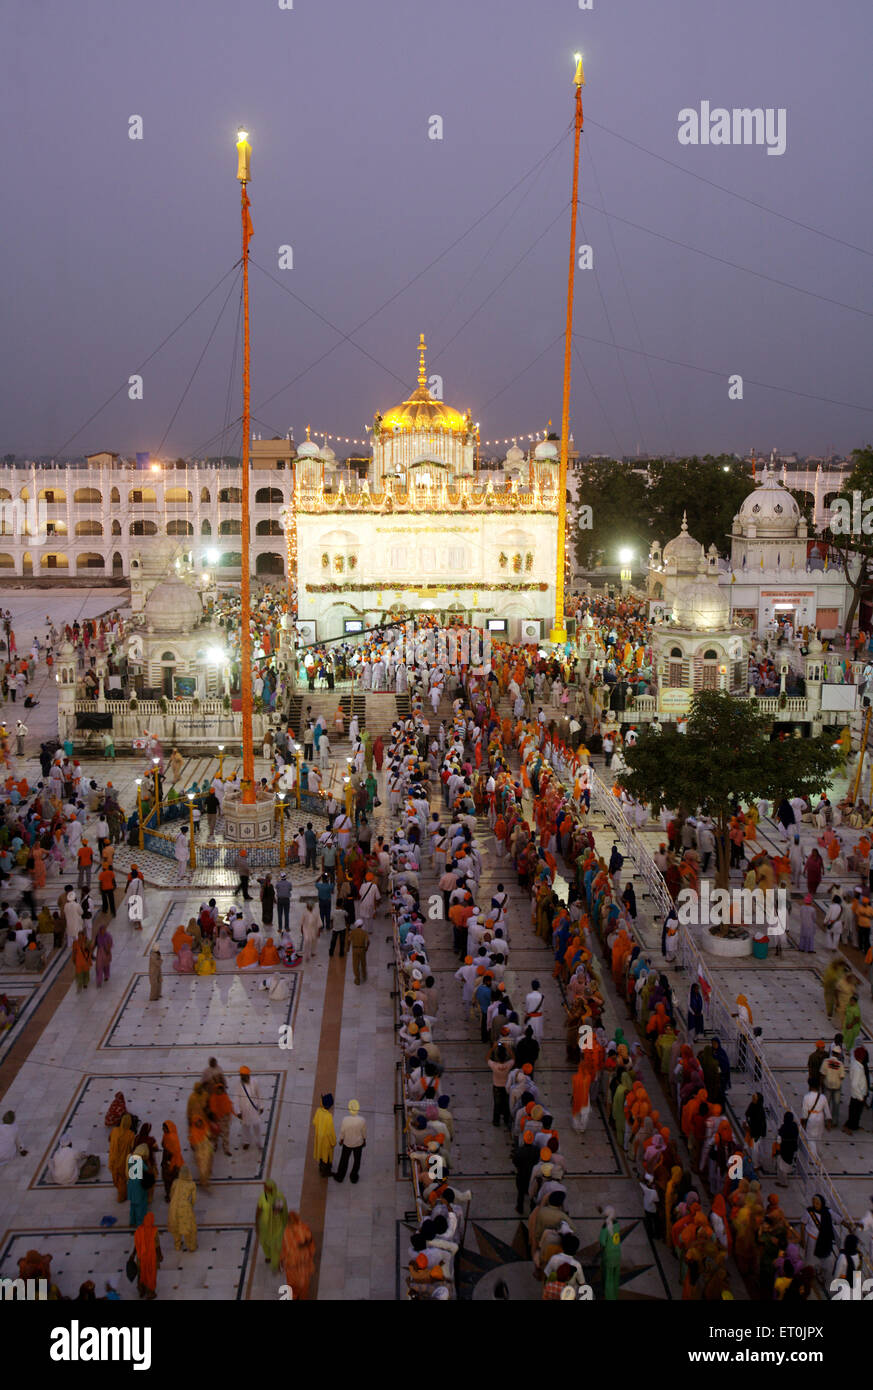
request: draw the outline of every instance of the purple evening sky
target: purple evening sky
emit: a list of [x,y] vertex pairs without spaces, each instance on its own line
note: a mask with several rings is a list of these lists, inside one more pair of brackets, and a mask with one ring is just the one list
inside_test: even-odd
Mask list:
[[[77,430],[64,452],[158,450],[166,455],[215,453],[225,417],[239,294],[234,291],[176,421],[167,429],[231,282],[214,296],[144,371],[144,401],[130,402],[126,387],[87,429],[79,429],[240,255],[234,135],[240,121],[252,132],[254,260],[347,334],[452,243],[555,144],[572,119],[572,51],[585,52],[581,242],[593,244],[595,269],[577,273],[576,330],[583,334],[575,360],[570,422],[581,448],[592,451],[847,450],[873,437],[873,259],[755,208],[615,138],[614,131],[688,170],[861,248],[872,248],[870,0],[595,0],[589,12],[572,0],[297,0],[288,12],[274,0],[77,0],[7,0],[0,88],[5,196],[0,453],[55,454]],[[354,336],[374,362],[256,270],[252,269],[253,403],[263,434],[306,428],[353,436],[415,384],[417,334],[427,334],[430,370],[444,375],[446,399],[481,421],[483,439],[526,434],[560,418],[571,149],[569,140],[465,239]],[[786,108],[787,151],[678,144],[678,112],[706,100],[714,106]],[[867,313],[779,286],[659,239],[628,221]],[[754,381],[870,408],[866,411],[766,389]],[[728,374],[746,378],[743,401],[728,400]],[[614,350],[612,342],[717,374]],[[294,270],[277,268],[280,245],[293,246]],[[129,116],[143,117],[144,139],[128,139]],[[430,116],[442,116],[444,139],[428,139]],[[239,416],[240,386],[234,377],[231,416]],[[286,385],[325,352],[330,354],[286,390]]]

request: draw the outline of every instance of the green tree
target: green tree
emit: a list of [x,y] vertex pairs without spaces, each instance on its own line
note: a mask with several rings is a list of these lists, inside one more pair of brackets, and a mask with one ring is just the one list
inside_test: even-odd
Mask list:
[[623,751],[629,769],[617,778],[634,798],[647,803],[653,815],[666,806],[684,816],[699,810],[713,819],[716,829],[716,884],[725,889],[729,883],[728,829],[735,806],[765,797],[777,803],[787,794],[808,796],[823,791],[842,754],[833,748],[830,733],[814,739],[770,739],[769,720],[759,712],[755,701],[718,691],[701,691],[693,697],[685,735],[669,724],[659,735],[647,730],[634,747]]
[[[852,598],[845,617],[844,633],[850,633],[860,602],[873,596],[873,534],[865,533],[865,525],[873,529],[873,514],[861,515],[861,532],[854,534],[842,525],[833,514],[834,498],[829,503],[834,530],[829,523],[822,531],[822,537],[839,556],[847,582],[852,590]],[[859,492],[862,505],[864,501],[873,497],[873,448],[868,445],[852,451],[853,466],[844,487],[837,496],[847,504],[850,518],[852,513],[853,492]]]
[[590,568],[598,563],[615,564],[618,548],[629,545],[637,551],[640,559],[645,559],[649,548],[647,489],[645,476],[614,460],[592,460],[579,463],[576,468],[579,504],[591,507],[592,527],[576,529],[575,544],[577,561],[582,568]]
[[653,532],[663,545],[680,532],[683,513],[687,513],[689,532],[707,549],[711,543],[722,553],[728,550],[732,522],[742,503],[752,490],[752,481],[748,463],[731,455],[705,456],[701,458],[696,456],[674,460],[653,460],[649,467],[651,483],[647,501]]

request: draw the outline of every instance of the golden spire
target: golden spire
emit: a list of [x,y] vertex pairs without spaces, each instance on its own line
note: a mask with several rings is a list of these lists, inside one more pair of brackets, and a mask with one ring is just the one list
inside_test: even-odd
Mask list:
[[419,361],[418,384],[423,387],[426,386],[427,378],[425,364],[425,359],[426,345],[424,335],[422,332],[420,335],[418,348],[419,356]]
[[308,442],[310,439],[310,427],[308,424],[306,427],[306,438]]

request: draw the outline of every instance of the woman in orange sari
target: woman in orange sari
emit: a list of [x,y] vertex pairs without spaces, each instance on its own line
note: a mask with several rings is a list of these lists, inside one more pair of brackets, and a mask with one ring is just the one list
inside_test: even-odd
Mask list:
[[259,963],[261,967],[268,966],[278,966],[280,963],[279,955],[272,937],[268,937],[260,954]]
[[590,1098],[590,1089],[598,1071],[598,1061],[594,1048],[582,1047],[580,1061],[573,1079],[572,1098],[572,1128],[578,1133],[584,1133],[587,1128],[591,1113]]
[[127,1196],[128,1157],[135,1146],[135,1136],[132,1126],[132,1119],[130,1113],[125,1113],[121,1118],[118,1125],[111,1130],[109,1144],[109,1171],[117,1191],[117,1202],[125,1202]]
[[163,1143],[161,1163],[161,1175],[164,1185],[166,1198],[169,1203],[172,1184],[184,1164],[179,1137],[175,1123],[171,1121],[163,1122]]
[[34,888],[45,888],[46,876],[45,853],[39,844],[34,844],[32,851],[33,861],[32,875]]
[[611,968],[614,982],[617,988],[621,987],[627,959],[632,949],[632,943],[626,929],[622,927],[612,946],[611,959]]
[[315,1264],[315,1245],[311,1230],[301,1219],[297,1212],[291,1211],[288,1215],[288,1221],[283,1234],[280,1259],[284,1270],[286,1283],[291,1287],[293,1300],[305,1300],[308,1296],[309,1287]]
[[140,1298],[152,1299],[156,1298],[156,1285],[158,1265],[163,1261],[158,1232],[155,1226],[153,1213],[149,1211],[135,1233],[135,1251],[137,1266],[137,1285]]
[[259,962],[259,957],[257,948],[255,942],[254,934],[250,934],[247,939],[242,951],[237,955],[236,962],[237,968],[242,969],[257,967]]

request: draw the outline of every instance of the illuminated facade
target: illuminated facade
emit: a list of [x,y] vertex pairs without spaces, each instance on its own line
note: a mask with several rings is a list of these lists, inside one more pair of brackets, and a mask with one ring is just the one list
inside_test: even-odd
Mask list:
[[477,428],[470,417],[436,400],[427,387],[423,339],[419,345],[418,387],[406,401],[374,419],[372,463],[366,478],[345,483],[330,452],[307,440],[298,447],[293,502],[282,516],[288,533],[296,519],[298,617],[308,637],[339,637],[350,623],[368,627],[393,614],[458,614],[481,626],[496,621],[510,638],[533,641],[546,635],[553,611],[557,540],[557,445],[544,439],[527,456],[516,446],[508,451],[502,472],[485,476],[475,471]]

